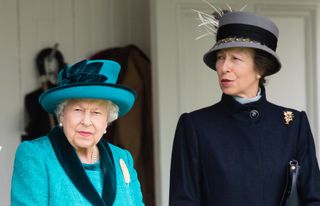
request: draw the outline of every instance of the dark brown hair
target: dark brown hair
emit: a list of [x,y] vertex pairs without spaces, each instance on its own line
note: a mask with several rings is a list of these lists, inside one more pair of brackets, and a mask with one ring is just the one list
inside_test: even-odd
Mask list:
[[278,65],[277,63],[271,55],[264,51],[258,49],[254,49],[254,61],[255,67],[257,71],[261,76],[260,80],[259,81],[259,85],[260,87],[264,85],[266,82],[265,77],[271,74],[271,72],[275,70],[275,67],[276,69]]

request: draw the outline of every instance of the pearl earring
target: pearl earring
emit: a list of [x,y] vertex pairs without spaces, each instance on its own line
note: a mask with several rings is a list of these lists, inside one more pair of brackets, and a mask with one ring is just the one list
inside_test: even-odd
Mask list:
[[106,134],[107,132],[108,131],[104,130],[103,134]]
[[59,126],[60,127],[64,126],[63,125],[60,121]]

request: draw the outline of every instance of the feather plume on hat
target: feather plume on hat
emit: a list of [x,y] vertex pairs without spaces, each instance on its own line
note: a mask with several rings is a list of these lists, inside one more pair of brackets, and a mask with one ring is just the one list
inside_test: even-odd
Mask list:
[[[228,9],[225,9],[217,8],[209,2],[205,0],[202,1],[206,3],[215,10],[214,11],[212,14],[205,13],[205,12],[194,9],[192,10],[196,12],[200,21],[200,22],[198,25],[199,28],[201,28],[203,34],[202,34],[195,39],[198,40],[206,36],[210,35],[215,36],[217,32],[219,25],[219,19],[225,14],[231,12],[233,12],[232,8],[227,4],[226,5]],[[247,6],[248,5],[244,5],[239,11],[243,11]]]
[[273,74],[279,71],[281,67],[281,64],[278,56],[276,52],[279,31],[276,25],[269,19],[263,16],[248,12],[242,12],[247,7],[245,6],[235,12],[229,5],[226,5],[228,9],[223,10],[214,6],[206,0],[202,0],[207,4],[215,11],[211,14],[210,14],[197,10],[192,10],[195,11],[200,22],[198,26],[201,30],[201,35],[195,39],[200,39],[206,36],[213,36],[215,40],[213,47],[209,51],[204,54],[203,60],[208,67],[215,70],[216,56],[217,51],[230,48],[250,48],[260,50],[270,58],[274,65],[267,69],[265,76]]

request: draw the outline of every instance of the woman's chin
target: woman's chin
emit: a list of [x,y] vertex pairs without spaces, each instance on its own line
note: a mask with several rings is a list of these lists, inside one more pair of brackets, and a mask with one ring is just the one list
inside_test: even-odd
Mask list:
[[236,92],[230,87],[221,87],[222,92],[227,95],[235,96],[236,94]]
[[73,146],[80,149],[86,149],[90,148],[94,146],[94,142],[92,140],[86,139],[80,139],[82,140],[78,140],[74,142]]

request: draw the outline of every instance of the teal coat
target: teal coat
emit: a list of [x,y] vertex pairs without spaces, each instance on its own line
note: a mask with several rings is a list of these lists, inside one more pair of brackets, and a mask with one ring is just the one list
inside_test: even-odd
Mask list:
[[[42,206],[47,205],[82,206],[91,205],[138,206],[143,205],[141,189],[134,166],[132,157],[128,151],[107,143],[102,144],[102,139],[98,145],[100,153],[101,170],[100,164],[92,165],[86,165],[82,164],[71,146],[64,137],[59,139],[54,135],[49,135],[35,140],[22,142],[17,150],[14,165],[14,170],[12,179],[11,202],[11,206],[24,205]],[[125,179],[125,171],[124,167],[120,165],[120,161],[124,162],[129,172],[130,179]],[[62,142],[55,143],[54,137]],[[111,161],[106,158],[109,154]]]

